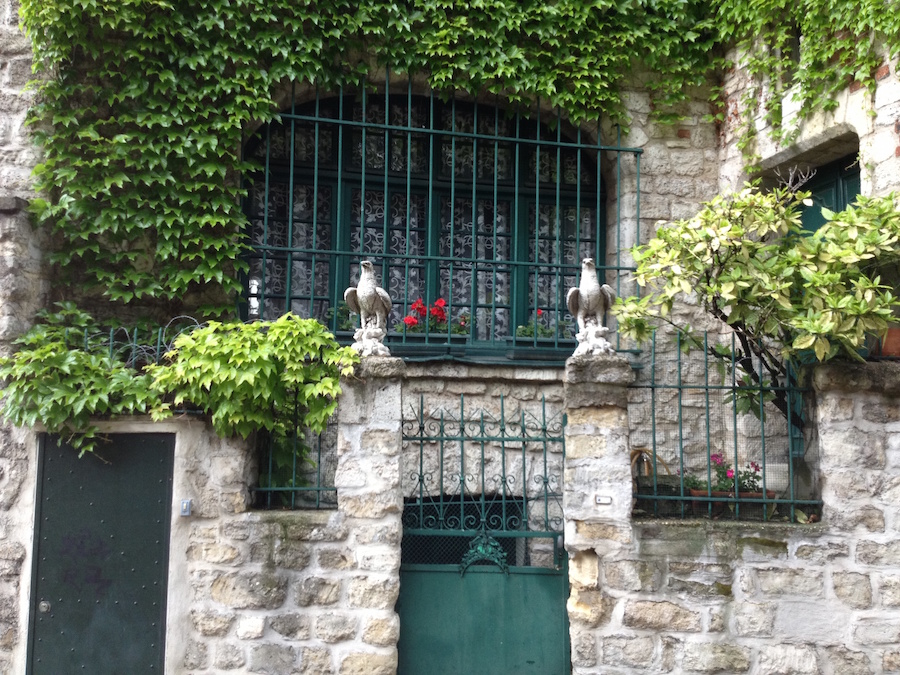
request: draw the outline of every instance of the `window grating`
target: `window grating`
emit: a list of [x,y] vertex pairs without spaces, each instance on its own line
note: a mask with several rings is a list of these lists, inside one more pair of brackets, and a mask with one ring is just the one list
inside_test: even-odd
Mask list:
[[792,372],[789,384],[768,382],[759,387],[740,375],[734,363],[713,360],[706,355],[717,345],[733,346],[734,335],[707,334],[702,344],[688,350],[677,335],[655,335],[649,353],[645,352],[635,385],[630,390],[631,447],[635,516],[809,522],[817,519],[821,511],[818,480],[818,455],[807,413],[807,390],[795,383],[798,377]]
[[[357,281],[361,259],[372,260],[393,301],[388,344],[399,355],[451,353],[473,356],[514,357],[517,344],[572,349],[575,331],[566,319],[564,295],[575,283],[582,257],[593,257],[608,282],[617,284],[620,258],[608,251],[607,239],[616,247],[621,243],[618,216],[608,219],[606,189],[601,173],[601,153],[607,152],[619,177],[621,148],[587,143],[579,129],[569,129],[559,117],[483,104],[414,95],[410,87],[404,94],[349,89],[293,106],[249,140],[245,151],[261,168],[248,174],[247,212],[251,247],[247,285],[247,318],[273,318],[289,310],[324,321],[345,340],[356,326],[342,302],[343,290]],[[420,299],[425,309],[442,302],[443,320],[430,320],[411,308]],[[615,208],[624,200],[617,194]]]

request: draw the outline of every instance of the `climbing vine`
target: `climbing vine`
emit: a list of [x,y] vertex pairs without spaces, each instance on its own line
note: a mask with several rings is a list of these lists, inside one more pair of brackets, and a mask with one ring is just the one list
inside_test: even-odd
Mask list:
[[42,314],[36,327],[17,341],[17,350],[11,357],[0,356],[0,381],[6,380],[0,415],[15,425],[33,427],[38,425],[65,438],[80,452],[93,451],[101,437],[94,419],[119,415],[149,414],[158,421],[171,416],[175,410],[201,412],[208,415],[213,428],[221,437],[246,436],[264,429],[278,436],[289,436],[295,423],[320,433],[337,406],[341,377],[351,375],[359,357],[350,347],[339,347],[333,336],[317,321],[287,314],[274,321],[174,324],[163,330],[107,328],[68,302]]
[[[850,86],[858,86],[873,94],[880,67],[896,58],[900,48],[900,16],[888,9],[883,0],[771,0],[763,3],[750,0],[719,0],[712,4],[716,13],[717,43],[735,47],[739,66],[747,72],[750,81],[741,99],[742,119],[738,142],[750,166],[759,159],[755,154],[755,117],[762,116],[773,139],[784,147],[796,140],[801,123],[815,112],[835,110],[838,105],[838,94]],[[784,102],[798,112],[792,120],[785,119]],[[724,120],[725,111],[720,111],[719,120]]]
[[42,198],[34,201],[34,212],[61,237],[55,259],[61,269],[73,271],[113,301],[201,305],[211,303],[227,309],[226,296],[238,291],[243,246],[240,173],[248,167],[239,156],[243,133],[277,114],[272,92],[280,82],[311,82],[325,92],[342,84],[355,84],[381,67],[425,75],[435,91],[497,92],[513,102],[541,98],[578,120],[604,112],[623,119],[619,83],[631,72],[634,60],[642,57],[659,76],[650,83],[662,110],[683,97],[684,84],[701,83],[707,72],[709,41],[698,0],[677,0],[604,2],[491,0],[463,3],[428,0],[353,2],[342,0],[213,0],[203,3],[169,0],[22,0],[22,16],[45,80],[31,117],[45,157],[35,172]]

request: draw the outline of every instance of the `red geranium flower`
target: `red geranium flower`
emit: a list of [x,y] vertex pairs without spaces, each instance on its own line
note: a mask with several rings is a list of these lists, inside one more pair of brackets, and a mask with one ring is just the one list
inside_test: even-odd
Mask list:
[[416,317],[410,315],[403,318],[403,322],[407,327],[411,327],[417,325],[418,321]]
[[423,302],[421,298],[419,298],[411,305],[411,310],[417,313],[420,317],[425,317],[427,313],[427,309]]

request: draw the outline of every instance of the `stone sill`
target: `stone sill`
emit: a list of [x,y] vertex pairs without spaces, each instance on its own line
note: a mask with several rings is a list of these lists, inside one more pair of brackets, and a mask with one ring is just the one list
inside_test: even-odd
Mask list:
[[848,393],[853,392],[871,392],[893,397],[900,396],[900,362],[880,361],[882,362],[850,363],[829,363],[816,366],[813,373],[813,387],[818,392],[835,391]]

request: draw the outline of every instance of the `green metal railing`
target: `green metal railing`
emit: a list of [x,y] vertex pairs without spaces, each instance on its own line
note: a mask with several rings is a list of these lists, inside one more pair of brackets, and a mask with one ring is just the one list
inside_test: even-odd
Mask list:
[[[629,267],[620,250],[635,242],[623,239],[621,214],[626,203],[634,221],[628,226],[636,233],[641,185],[637,177],[624,192],[622,157],[632,157],[639,168],[640,149],[588,140],[581,128],[571,128],[560,114],[547,114],[537,101],[533,109],[507,108],[499,98],[478,104],[414,93],[411,83],[402,94],[388,76],[377,92],[365,87],[343,89],[302,103],[296,101],[273,123],[259,130],[246,144],[246,155],[261,167],[246,176],[249,195],[246,204],[252,250],[248,258],[246,317],[269,319],[288,311],[321,319],[343,339],[349,339],[356,324],[342,301],[343,290],[357,281],[360,260],[371,259],[394,302],[387,342],[398,355],[423,358],[452,356],[472,359],[561,358],[575,345],[573,327],[565,312],[565,292],[576,284],[582,257],[594,257],[605,280],[619,287]],[[617,177],[611,195],[602,175]]]
[[730,346],[731,355],[735,352],[734,335],[706,335],[700,344],[685,345],[679,336],[655,336],[648,352],[643,355],[630,406],[632,422],[632,459],[636,516],[806,522],[817,520],[821,510],[818,481],[818,459],[815,446],[807,441],[809,437],[805,404],[808,391],[795,383],[798,375],[789,369],[786,382],[756,384],[740,368],[733,356],[723,361],[712,356],[717,345]]
[[556,568],[561,564],[563,520],[561,497],[564,454],[564,415],[548,415],[545,400],[537,411],[508,414],[506,400],[501,396],[496,411],[469,410],[462,395],[457,410],[429,409],[423,396],[404,425],[403,485],[406,496],[403,518],[403,564],[460,565],[475,549],[485,555],[479,562],[519,567]]

